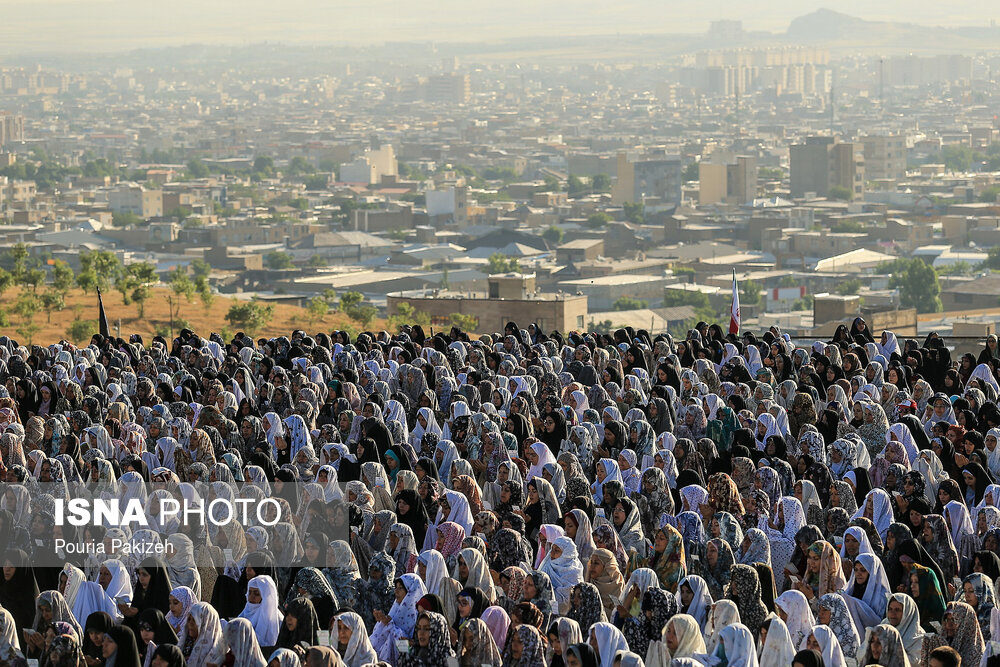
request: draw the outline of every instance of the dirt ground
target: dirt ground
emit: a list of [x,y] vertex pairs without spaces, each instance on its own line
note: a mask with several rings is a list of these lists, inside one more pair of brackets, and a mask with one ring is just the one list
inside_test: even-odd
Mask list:
[[[239,300],[217,295],[208,309],[197,297],[176,307],[177,298],[168,288],[154,288],[152,297],[146,301],[143,318],[139,318],[139,306],[135,303],[124,305],[122,295],[114,289],[102,295],[112,333],[116,335],[119,322],[122,338],[132,333],[142,334],[146,343],[158,332],[169,333],[168,297],[173,297],[178,318],[206,338],[211,332],[222,332],[231,335],[237,331],[224,319],[232,303]],[[47,314],[43,309],[34,316],[34,323],[42,328],[32,336],[32,343],[47,345],[68,337],[67,328],[76,319],[94,322],[94,333],[97,333],[98,304],[96,294],[86,294],[81,290],[74,290],[67,296],[65,309]],[[320,320],[313,321],[305,308],[274,303],[274,316],[268,325],[256,333],[257,338],[288,334],[295,329],[302,329],[311,332],[345,329],[356,331],[361,327],[340,312],[332,312]],[[22,325],[19,316],[10,311],[18,296],[18,289],[9,289],[0,296],[0,306],[7,315],[9,326],[0,327],[0,335],[11,336],[24,345],[27,341],[25,336],[16,332]],[[376,320],[369,328],[378,330],[385,327],[384,320]],[[72,341],[79,344],[87,340]]]

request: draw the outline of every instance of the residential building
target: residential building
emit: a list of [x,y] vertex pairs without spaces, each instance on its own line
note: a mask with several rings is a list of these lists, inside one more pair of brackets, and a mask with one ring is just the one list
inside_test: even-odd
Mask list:
[[756,198],[758,169],[757,158],[750,156],[738,156],[733,160],[722,158],[718,159],[714,157],[699,163],[699,204],[704,205],[723,203],[741,205],[751,202]]
[[683,165],[679,156],[648,157],[632,159],[625,153],[618,153],[617,179],[612,188],[612,203],[619,205],[627,203],[641,203],[647,198],[657,198],[661,204],[680,204],[682,197],[681,189]]
[[861,138],[863,149],[865,176],[866,180],[891,179],[902,179],[906,176],[907,157],[906,138],[902,135],[881,134],[883,135],[870,135]]
[[792,197],[801,198],[810,193],[820,197],[826,197],[832,187],[846,188],[855,197],[861,197],[863,190],[865,173],[862,146],[858,144],[836,142],[832,136],[810,136],[801,144],[795,144],[790,147],[790,181]]
[[464,104],[469,102],[471,98],[471,80],[469,74],[451,73],[446,73],[429,77],[424,86],[424,97],[426,101],[438,103]]
[[25,141],[24,124],[24,116],[12,112],[0,111],[0,147],[10,144]]
[[561,331],[582,330],[587,325],[588,301],[586,296],[551,294],[542,294],[535,292],[535,274],[502,274],[488,277],[488,292],[461,293],[437,290],[429,294],[420,290],[387,294],[387,314],[391,316],[398,313],[399,304],[407,303],[420,312],[430,316],[432,327],[447,327],[451,325],[451,314],[458,313],[475,317],[482,331],[502,330],[515,313],[518,321],[533,322],[544,332],[556,329]]

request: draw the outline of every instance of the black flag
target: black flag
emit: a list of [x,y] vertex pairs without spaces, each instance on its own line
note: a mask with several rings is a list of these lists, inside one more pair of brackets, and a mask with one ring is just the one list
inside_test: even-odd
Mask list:
[[98,287],[97,291],[99,306],[99,333],[106,338],[110,338],[110,329],[106,313],[104,307],[103,301],[100,289]]

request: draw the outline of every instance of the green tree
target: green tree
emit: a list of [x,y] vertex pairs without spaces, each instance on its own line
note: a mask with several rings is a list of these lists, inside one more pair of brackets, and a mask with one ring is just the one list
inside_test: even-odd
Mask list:
[[308,266],[316,268],[326,267],[328,264],[327,260],[323,256],[316,254],[318,255],[312,255],[307,262]]
[[831,231],[837,233],[860,233],[865,230],[865,226],[860,222],[848,219],[846,220],[842,220],[838,222],[831,227]]
[[210,275],[212,268],[209,263],[202,259],[193,259],[188,266],[192,274],[195,278],[202,277],[206,278]]
[[64,309],[65,305],[65,294],[53,289],[48,289],[40,295],[42,309],[46,312],[47,319],[47,323],[51,323],[51,315],[53,311],[60,311]]
[[144,222],[143,218],[131,212],[116,212],[112,214],[112,224],[116,227],[128,227],[140,225]]
[[89,274],[87,282],[91,287],[95,286],[106,291],[119,276],[122,269],[121,263],[118,258],[113,252],[104,250],[94,250],[80,254],[81,271],[77,278],[78,285],[86,291],[90,290],[80,281],[83,276]]
[[264,256],[264,262],[268,269],[275,270],[280,270],[293,268],[292,256],[288,253],[283,251],[273,251]]
[[[1000,270],[1000,246],[996,246],[989,249],[987,259],[984,263],[986,267],[991,269]],[[0,289],[0,293],[2,293],[2,289]]]
[[578,177],[572,174],[568,177],[567,186],[568,195],[572,197],[577,197],[588,193],[590,189],[584,181]]
[[450,314],[449,318],[452,325],[467,333],[475,332],[479,325],[479,319],[473,315],[455,312]]
[[[147,262],[137,262],[124,267],[115,283],[115,289],[121,293],[124,305],[129,305],[133,300],[133,296],[138,296],[143,302],[148,296],[148,290],[140,290],[139,287],[145,287],[157,281],[155,266]],[[144,303],[140,302],[139,309],[139,316],[144,318]]]
[[633,223],[640,224],[644,222],[644,203],[633,203],[625,202],[623,205],[623,210],[627,221]]
[[588,330],[591,332],[604,335],[610,334],[615,328],[613,321],[609,319],[599,322],[595,322],[592,318],[588,325]]
[[330,306],[326,299],[321,296],[317,296],[310,299],[307,308],[308,318],[311,323],[316,323],[328,315]]
[[203,161],[197,158],[193,158],[186,163],[187,172],[191,177],[196,179],[207,178],[210,174],[210,169]]
[[87,341],[93,334],[97,332],[98,328],[96,321],[88,320],[74,319],[67,327],[65,333],[68,339],[75,343],[79,343]]
[[430,316],[426,313],[422,311],[418,311],[413,305],[407,302],[399,302],[396,307],[396,314],[388,318],[389,329],[399,331],[403,325],[416,325],[427,326],[430,322]]
[[304,157],[300,156],[296,156],[291,159],[287,170],[289,175],[297,176],[303,174],[313,174],[317,169]]
[[979,195],[978,200],[985,203],[995,203],[1000,195],[1000,186],[994,185],[984,189]]
[[32,344],[33,336],[40,330],[41,326],[34,323],[35,314],[42,309],[42,301],[37,295],[31,292],[23,291],[18,297],[11,310],[20,318],[20,326],[15,330],[19,335],[24,338],[29,346]]
[[307,177],[303,180],[306,190],[317,191],[326,190],[329,185],[329,177],[326,175],[312,175]]
[[4,269],[0,268],[0,296],[14,284],[14,275]]
[[960,260],[953,263],[937,268],[936,270],[939,276],[944,275],[970,275],[975,271],[972,265],[965,261]]
[[762,288],[760,284],[752,280],[747,280],[739,283],[740,301],[741,305],[743,304],[754,305],[759,303],[761,299],[761,294]]
[[610,191],[612,185],[610,176],[602,173],[596,175],[592,178],[591,187],[592,191],[596,193],[605,193]]
[[363,327],[367,327],[375,317],[377,313],[376,307],[370,304],[365,302],[364,297],[361,293],[352,291],[345,293],[341,296],[339,310],[358,323]]
[[955,144],[944,146],[941,153],[941,160],[945,165],[948,170],[953,171],[964,172],[969,170],[976,155],[970,147]]
[[542,237],[553,246],[561,244],[565,234],[564,229],[554,226],[550,226],[542,233]]
[[895,289],[900,289],[901,303],[904,307],[917,309],[921,313],[942,311],[942,304],[940,298],[940,286],[937,273],[933,267],[919,258],[898,258],[890,262],[884,262],[876,267],[876,272],[885,275],[889,275],[889,287]]
[[215,297],[207,278],[204,276],[199,276],[195,278],[194,287],[203,306],[208,313],[215,299]]
[[52,288],[64,294],[66,294],[71,289],[74,283],[75,274],[69,264],[61,260],[55,260],[52,266]]
[[858,293],[863,286],[863,282],[859,279],[855,278],[840,283],[835,286],[834,290],[837,294],[845,296],[858,294]]
[[179,312],[183,301],[190,302],[193,298],[195,294],[195,286],[187,274],[183,269],[178,268],[171,272],[168,283],[170,289],[174,296],[168,298],[168,306],[171,330],[175,324],[179,324]]
[[260,156],[255,158],[252,171],[256,180],[263,178],[272,176],[274,172],[274,163],[273,158],[266,156]]
[[646,301],[630,297],[624,297],[624,296],[617,299],[612,305],[612,309],[615,311],[629,311],[633,310],[644,309],[648,307],[648,302]]
[[274,312],[274,305],[264,305],[255,301],[233,303],[226,315],[226,319],[233,327],[244,331],[251,336],[265,327],[272,319]]
[[710,308],[710,303],[707,295],[701,292],[683,290],[669,289],[665,291],[664,302],[664,307],[675,307],[688,305],[697,308]]
[[586,226],[590,228],[599,228],[604,227],[612,220],[611,216],[603,212],[596,212],[587,217]]
[[166,217],[176,218],[181,224],[185,224],[192,213],[192,209],[186,206],[178,206],[165,213]]
[[30,265],[30,254],[27,245],[23,243],[19,243],[12,247],[8,254],[13,263],[12,273],[16,284],[21,285],[25,285],[25,278]]
[[851,201],[853,198],[853,193],[849,188],[837,185],[830,188],[828,192],[828,198],[831,199],[845,201]]
[[23,278],[23,284],[28,287],[30,287],[33,292],[37,291],[38,286],[42,284],[45,281],[46,275],[44,270],[38,268],[34,268],[26,271]]
[[544,184],[540,191],[543,192],[557,192],[561,191],[561,184],[558,178],[551,174],[544,174],[543,178]]
[[490,275],[508,273],[520,273],[519,261],[515,258],[509,257],[501,253],[493,253],[488,260],[487,271]]

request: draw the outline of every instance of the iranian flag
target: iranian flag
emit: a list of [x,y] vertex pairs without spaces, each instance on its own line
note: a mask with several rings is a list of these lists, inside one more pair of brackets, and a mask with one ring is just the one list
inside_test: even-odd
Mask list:
[[731,319],[729,327],[729,333],[734,334],[738,334],[740,326],[740,306],[738,288],[735,269],[734,268],[733,273],[732,302],[731,311]]

